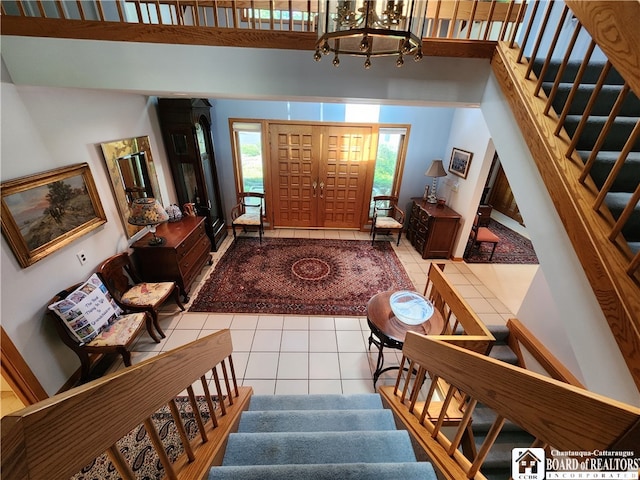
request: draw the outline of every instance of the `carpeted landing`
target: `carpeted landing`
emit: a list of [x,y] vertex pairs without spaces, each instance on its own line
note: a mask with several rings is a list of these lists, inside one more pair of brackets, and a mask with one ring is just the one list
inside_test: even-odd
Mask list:
[[297,480],[301,479],[326,480],[342,479],[357,480],[374,478],[378,479],[435,480],[436,476],[431,463],[417,462],[407,431],[396,429],[391,411],[382,408],[381,396],[374,394],[351,395],[253,395],[248,411],[242,414],[238,431],[230,435],[222,466],[212,468],[208,480]]

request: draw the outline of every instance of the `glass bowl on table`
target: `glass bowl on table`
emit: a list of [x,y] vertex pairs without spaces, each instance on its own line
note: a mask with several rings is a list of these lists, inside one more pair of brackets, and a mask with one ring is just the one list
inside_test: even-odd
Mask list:
[[391,309],[396,317],[399,321],[408,325],[418,325],[428,320],[434,314],[434,308],[431,302],[423,296],[413,291],[399,291],[392,294],[389,300]]

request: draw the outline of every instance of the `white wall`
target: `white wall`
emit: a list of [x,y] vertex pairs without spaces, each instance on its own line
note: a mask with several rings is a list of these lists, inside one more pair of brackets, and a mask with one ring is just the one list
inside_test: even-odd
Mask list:
[[462,223],[459,229],[453,253],[453,258],[462,258],[485,183],[495,151],[488,129],[480,109],[457,109],[452,122],[443,163],[448,171],[453,147],[473,153],[467,176],[463,178],[450,173],[444,178],[440,179],[438,194],[447,199],[447,205],[462,215]]
[[[149,134],[164,201],[176,200],[166,187],[167,173],[162,144],[157,142],[157,128],[143,96],[137,95],[69,89],[55,89],[40,87],[17,87],[3,80],[1,85],[2,111],[1,180],[7,180],[77,163],[88,162],[107,217],[106,224],[27,268],[21,268],[3,236],[0,249],[1,311],[2,325],[48,393],[54,394],[79,366],[79,361],[70,349],[62,344],[53,328],[44,321],[45,306],[57,292],[88,277],[105,258],[127,248],[127,240],[113,197],[110,182],[99,145],[102,142]],[[75,253],[83,249],[89,259],[85,265],[80,265]]]
[[[637,389],[573,249],[563,225],[555,209],[516,121],[502,94],[493,73],[488,80],[481,109],[494,142],[540,263],[544,276],[538,275],[524,302],[518,317],[558,358],[562,358],[567,345],[571,346],[581,370],[576,376],[582,375],[588,389],[634,405],[640,404],[640,395]],[[549,291],[557,308],[548,308],[538,294]]]
[[[136,92],[151,95],[172,95],[181,92],[197,98],[233,98],[302,100],[365,101],[369,99],[390,103],[477,106],[482,96],[482,84],[489,71],[489,60],[434,57],[425,57],[420,63],[409,62],[402,68],[397,68],[392,57],[376,59],[370,70],[364,70],[360,58],[344,58],[339,68],[332,67],[331,62],[313,62],[313,52],[304,51],[93,41],[9,36],[2,37],[2,56],[16,84],[41,85]],[[424,88],[425,82],[429,82],[429,88]]]

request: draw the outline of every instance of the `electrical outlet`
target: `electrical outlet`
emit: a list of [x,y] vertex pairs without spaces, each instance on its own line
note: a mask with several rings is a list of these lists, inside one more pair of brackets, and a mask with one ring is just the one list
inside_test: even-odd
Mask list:
[[81,265],[83,265],[87,262],[87,258],[85,252],[82,250],[81,249],[76,255]]

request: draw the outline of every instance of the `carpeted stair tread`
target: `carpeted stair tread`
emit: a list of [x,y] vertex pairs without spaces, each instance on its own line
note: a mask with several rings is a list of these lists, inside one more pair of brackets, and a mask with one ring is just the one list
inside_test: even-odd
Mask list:
[[[640,152],[630,152],[625,161],[621,169],[610,190],[612,192],[632,192],[640,182]],[[609,174],[620,154],[620,151],[600,151],[597,155],[595,162],[589,174],[598,188],[603,186]],[[591,151],[585,151],[581,150],[577,152],[585,163],[591,155]]]
[[[482,436],[487,433],[495,421],[496,415],[494,411],[487,407],[479,403],[473,411],[472,420],[472,430],[475,436]],[[522,432],[522,429],[516,424],[509,420],[506,420],[502,429],[502,433],[513,432]]]
[[494,337],[496,341],[495,344],[502,344],[506,342],[508,338],[510,333],[509,328],[505,325],[496,325],[492,324],[487,326],[487,328]]
[[[609,115],[618,98],[619,94],[622,89],[622,85],[604,85],[599,93],[596,101],[591,111],[591,115]],[[579,115],[583,113],[590,99],[595,88],[594,84],[581,84],[576,91],[568,112],[571,115]],[[566,102],[573,87],[572,83],[560,83],[553,100],[554,109],[559,115],[563,110]],[[618,114],[622,116],[637,116],[640,109],[640,102],[632,91],[625,98]],[[548,96],[553,86],[553,82],[544,82],[542,88]]]
[[[602,145],[601,150],[614,151],[621,151],[632,132],[638,120],[638,117],[616,117],[608,134]],[[607,120],[607,116],[590,116],[587,124],[580,137],[576,146],[578,150],[592,150]],[[565,120],[564,127],[571,138],[574,135],[581,119],[581,115],[568,115]],[[640,141],[637,141],[632,148],[632,151],[640,151]]]
[[[626,222],[622,230],[622,233],[627,241],[628,242],[636,242],[640,241],[640,203],[635,205],[635,207],[629,218]],[[609,192],[605,197],[605,202],[614,218],[618,218],[630,200],[632,195],[631,193],[621,192]]]
[[250,402],[249,411],[282,410],[349,410],[378,409],[382,408],[382,403],[379,395],[373,394],[327,394],[325,395],[253,395]]
[[229,435],[223,465],[277,465],[292,464],[351,463],[377,463],[414,462],[416,460],[407,431],[388,431],[326,432],[287,432],[265,433],[233,433]]
[[511,349],[508,345],[494,345],[489,353],[489,357],[493,358],[512,365],[518,365],[518,357]]
[[[523,448],[530,447],[535,439],[533,436],[525,432],[507,432],[500,435],[490,450],[484,462],[481,470],[498,469],[504,467],[510,470],[512,450],[514,448]],[[475,436],[477,450],[479,450],[486,437],[480,436]]]
[[436,475],[431,464],[426,462],[412,462],[408,463],[377,463],[373,464],[363,463],[335,464],[285,465],[231,466],[215,467],[211,469],[208,479],[213,480],[360,480],[374,479],[379,480],[436,480]]
[[[604,66],[604,62],[591,60],[588,67],[581,78],[581,84],[596,84]],[[582,61],[573,60],[566,64],[561,81],[564,82],[573,83],[578,71],[582,65]],[[605,84],[612,85],[624,85],[624,80],[620,74],[612,67],[605,81]],[[554,81],[560,65],[558,61],[552,61],[549,65],[545,73],[545,81]],[[533,69],[538,79],[539,77],[544,59],[535,59]]]
[[350,431],[395,430],[396,426],[391,411],[387,409],[374,410],[369,408],[364,410],[343,410],[331,411],[327,410],[247,411],[242,414],[238,429],[238,433],[273,432],[305,432]]

